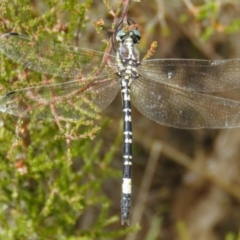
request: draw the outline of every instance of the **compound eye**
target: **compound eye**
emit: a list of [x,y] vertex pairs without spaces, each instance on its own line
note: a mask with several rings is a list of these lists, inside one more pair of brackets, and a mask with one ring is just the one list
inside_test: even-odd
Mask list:
[[137,30],[133,30],[132,33],[133,34],[132,38],[135,44],[139,42],[141,38],[141,35],[139,31]]
[[121,42],[124,38],[126,36],[126,32],[125,34],[124,30],[121,30],[117,32],[116,36],[116,40],[119,42]]

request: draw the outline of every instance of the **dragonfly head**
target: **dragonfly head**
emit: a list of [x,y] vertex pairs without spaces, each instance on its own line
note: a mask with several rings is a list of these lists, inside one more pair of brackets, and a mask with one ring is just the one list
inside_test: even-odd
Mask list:
[[116,39],[119,42],[123,43],[126,39],[130,37],[132,40],[134,44],[136,44],[140,41],[141,37],[141,35],[139,31],[135,29],[130,31],[126,31],[123,29],[121,29],[121,30],[117,32]]

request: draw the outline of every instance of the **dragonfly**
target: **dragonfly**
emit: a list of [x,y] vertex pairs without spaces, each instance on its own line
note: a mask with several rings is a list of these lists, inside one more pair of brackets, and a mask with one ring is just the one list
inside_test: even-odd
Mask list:
[[157,123],[171,127],[186,129],[215,128],[229,128],[240,127],[240,102],[211,95],[211,93],[240,88],[240,59],[218,60],[176,59],[151,59],[140,61],[140,55],[137,46],[141,39],[141,35],[137,28],[127,30],[121,27],[115,35],[118,46],[115,54],[110,54],[93,50],[33,39],[27,35],[16,33],[7,33],[0,36],[0,52],[16,62],[34,71],[47,75],[52,75],[61,79],[59,82],[41,84],[37,86],[14,90],[0,97],[0,111],[21,117],[29,117],[34,116],[41,119],[79,120],[89,111],[103,111],[113,100],[121,90],[123,119],[123,161],[121,207],[121,224],[130,223],[131,198],[132,192],[131,186],[132,176],[132,130],[131,103],[144,115]]

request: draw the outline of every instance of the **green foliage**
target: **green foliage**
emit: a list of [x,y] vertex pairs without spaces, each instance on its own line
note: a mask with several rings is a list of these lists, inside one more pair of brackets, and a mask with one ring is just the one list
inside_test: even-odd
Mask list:
[[[119,217],[109,215],[110,200],[106,198],[102,192],[102,186],[107,179],[120,176],[119,172],[111,168],[110,164],[117,147],[121,138],[119,136],[106,155],[101,157],[102,142],[98,141],[94,144],[88,140],[82,139],[72,142],[71,147],[72,157],[73,163],[69,166],[66,155],[67,150],[63,140],[52,140],[52,137],[58,133],[58,129],[53,123],[49,124],[36,126],[33,122],[28,124],[29,135],[31,136],[31,141],[26,149],[23,146],[24,139],[18,138],[18,144],[13,151],[10,159],[6,158],[8,149],[11,149],[11,144],[15,137],[13,126],[14,122],[9,117],[4,129],[1,127],[0,138],[0,151],[1,155],[0,168],[0,225],[1,229],[0,234],[0,239],[107,239],[111,239],[124,235],[131,230],[128,229],[114,232],[106,229],[113,223],[119,223]],[[92,219],[91,223],[87,228],[83,228],[85,222],[88,218]]]
[[218,5],[217,1],[209,1],[207,2],[200,7],[197,15],[196,16],[198,20],[205,20],[209,18],[212,18],[216,16],[218,12]]
[[188,237],[188,232],[187,227],[184,221],[178,221],[177,226],[178,239],[181,240],[190,240],[189,235]]
[[[185,24],[189,22],[194,22],[199,29],[200,30],[201,28],[201,32],[199,32],[200,36],[195,36],[197,37],[201,37],[204,41],[208,40],[217,33],[221,31],[223,31],[229,34],[235,33],[239,31],[240,27],[240,23],[239,18],[234,19],[228,24],[221,22],[222,16],[224,12],[225,11],[220,8],[224,9],[224,3],[220,3],[217,1],[211,0],[213,1],[207,1],[204,3],[197,5],[189,5],[191,6],[190,10],[191,14],[190,16],[189,13],[185,13],[180,15],[179,20],[182,24]],[[234,2],[231,3],[234,5]],[[194,21],[193,20],[194,17]]]
[[239,32],[240,28],[240,19],[234,19],[226,28],[226,32],[230,34],[233,33]]
[[[22,239],[26,240],[43,239],[66,239],[70,240],[81,239],[112,239],[123,236],[137,229],[126,227],[120,230],[110,230],[113,224],[120,225],[119,217],[108,213],[112,203],[103,193],[103,185],[109,180],[120,176],[120,172],[111,167],[111,162],[114,157],[114,153],[119,146],[121,138],[118,136],[106,154],[102,153],[103,142],[99,140],[92,141],[99,131],[99,120],[96,126],[94,120],[99,119],[99,115],[91,115],[91,119],[72,122],[65,122],[58,124],[48,121],[37,121],[33,118],[18,120],[16,116],[4,116],[0,121],[0,228],[0,239]],[[69,0],[60,2],[56,0],[46,1],[33,1],[31,5],[27,0],[19,1],[1,1],[0,6],[1,17],[0,26],[0,34],[11,31],[25,32],[37,38],[45,38],[67,44],[78,41],[74,34],[83,32],[88,24],[87,12],[92,5],[92,0],[80,1]],[[41,74],[32,72],[6,58],[1,55],[1,95],[9,91],[30,86],[38,85],[43,79]]]
[[162,219],[156,218],[158,217],[154,217],[151,221],[151,225],[147,235],[146,238],[146,240],[152,240],[159,239],[160,233],[161,235],[162,225]]
[[230,232],[230,233],[227,234],[225,238],[225,240],[239,240],[240,239],[240,235],[239,233],[236,237],[236,234]]

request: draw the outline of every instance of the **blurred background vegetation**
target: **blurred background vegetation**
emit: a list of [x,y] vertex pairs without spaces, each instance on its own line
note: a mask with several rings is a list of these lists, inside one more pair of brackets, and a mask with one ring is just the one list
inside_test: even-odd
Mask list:
[[[120,207],[122,155],[122,144],[121,127],[122,115],[120,94],[100,116],[95,116],[92,120],[65,127],[64,132],[74,131],[77,141],[67,142],[63,134],[54,122],[43,122],[39,123],[32,119],[18,121],[16,117],[1,114],[0,120],[0,239],[68,239],[149,239],[214,240],[221,239],[232,240],[239,239],[240,211],[240,129],[226,130],[183,130],[161,126],[144,117],[133,106],[133,185],[132,218],[130,227],[120,226]],[[240,2],[236,0],[211,0],[207,1],[193,0],[144,0],[132,3],[129,10],[129,16],[138,23],[142,38],[138,48],[143,57],[153,41],[157,41],[159,45],[153,58],[184,58],[215,59],[238,58],[240,54],[239,42],[240,36]],[[99,35],[94,26],[94,21],[103,19],[107,30],[112,28],[113,18],[109,10],[117,11],[121,1],[73,0],[60,1],[56,0],[0,0],[0,34],[12,31],[26,33],[34,37],[56,42],[104,51],[106,43],[103,39],[109,39],[110,35],[107,31],[102,31],[103,36]],[[0,95],[4,95],[7,91],[37,84],[41,79],[41,74],[34,73],[13,62],[1,55],[0,76]],[[228,91],[223,96],[239,100],[239,91]]]

